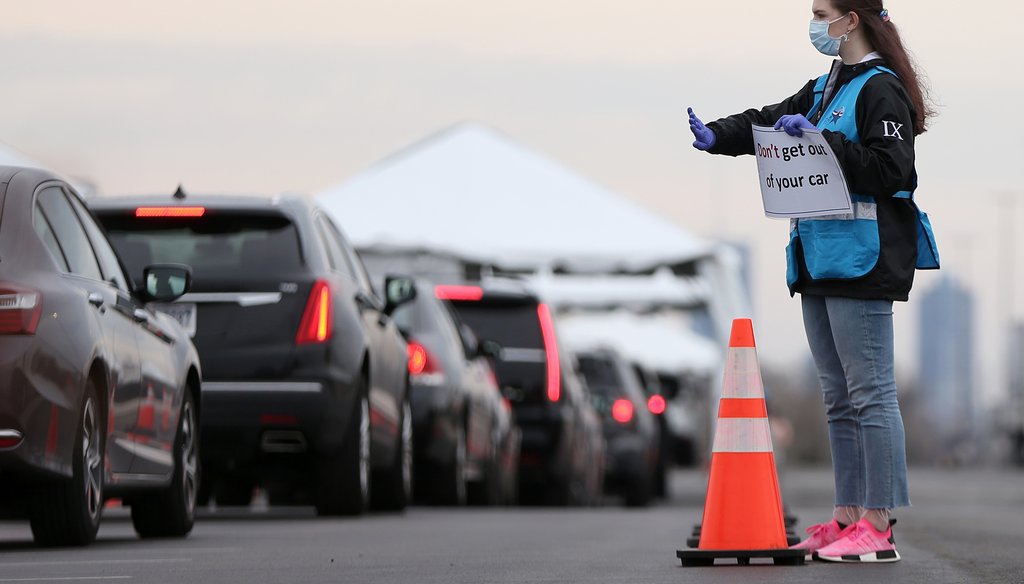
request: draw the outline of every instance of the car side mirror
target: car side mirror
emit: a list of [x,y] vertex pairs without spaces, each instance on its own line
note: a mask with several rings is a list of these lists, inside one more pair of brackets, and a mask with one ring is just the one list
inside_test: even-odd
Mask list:
[[390,315],[400,306],[409,302],[416,298],[417,294],[417,289],[413,278],[405,276],[388,276],[385,280],[385,292],[386,302],[384,312]]
[[477,345],[477,355],[487,357],[497,360],[501,360],[503,353],[503,347],[494,340],[480,340]]
[[192,271],[189,266],[181,264],[154,264],[146,267],[143,272],[144,287],[142,291],[142,296],[145,301],[170,302],[179,298],[185,294],[191,289],[192,279]]

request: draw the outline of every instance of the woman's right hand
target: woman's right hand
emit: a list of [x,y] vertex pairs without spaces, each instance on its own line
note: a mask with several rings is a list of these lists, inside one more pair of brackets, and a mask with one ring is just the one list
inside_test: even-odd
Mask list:
[[713,130],[707,128],[704,124],[695,114],[691,108],[688,108],[689,120],[690,129],[696,139],[693,143],[693,147],[702,151],[706,151],[712,148],[717,143],[717,138]]

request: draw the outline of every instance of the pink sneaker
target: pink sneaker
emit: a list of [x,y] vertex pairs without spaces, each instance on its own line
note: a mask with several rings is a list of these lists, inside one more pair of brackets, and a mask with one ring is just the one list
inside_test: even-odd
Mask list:
[[896,549],[891,526],[884,532],[877,531],[866,519],[861,519],[833,543],[819,549],[814,557],[821,560],[836,562],[861,562],[865,563],[886,562],[895,562],[902,559]]
[[851,529],[852,526],[847,526],[845,529],[834,519],[829,522],[813,525],[806,529],[809,537],[798,543],[790,547],[790,549],[800,549],[805,550],[808,556],[820,549],[836,541],[842,534]]

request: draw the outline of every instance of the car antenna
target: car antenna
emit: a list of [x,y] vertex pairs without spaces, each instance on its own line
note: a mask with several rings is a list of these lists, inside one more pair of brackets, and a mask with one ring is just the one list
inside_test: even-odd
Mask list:
[[176,190],[173,195],[173,198],[178,199],[186,199],[186,193],[183,188],[181,184],[179,184]]

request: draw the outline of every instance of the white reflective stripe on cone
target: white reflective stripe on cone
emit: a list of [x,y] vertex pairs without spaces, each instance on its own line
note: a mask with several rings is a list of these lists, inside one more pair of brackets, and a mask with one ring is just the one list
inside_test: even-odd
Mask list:
[[713,449],[713,453],[722,452],[773,452],[768,418],[720,418],[716,428]]
[[752,348],[730,348],[727,353],[723,379],[722,398],[759,398],[764,397],[764,393],[760,371],[757,360],[756,349]]

